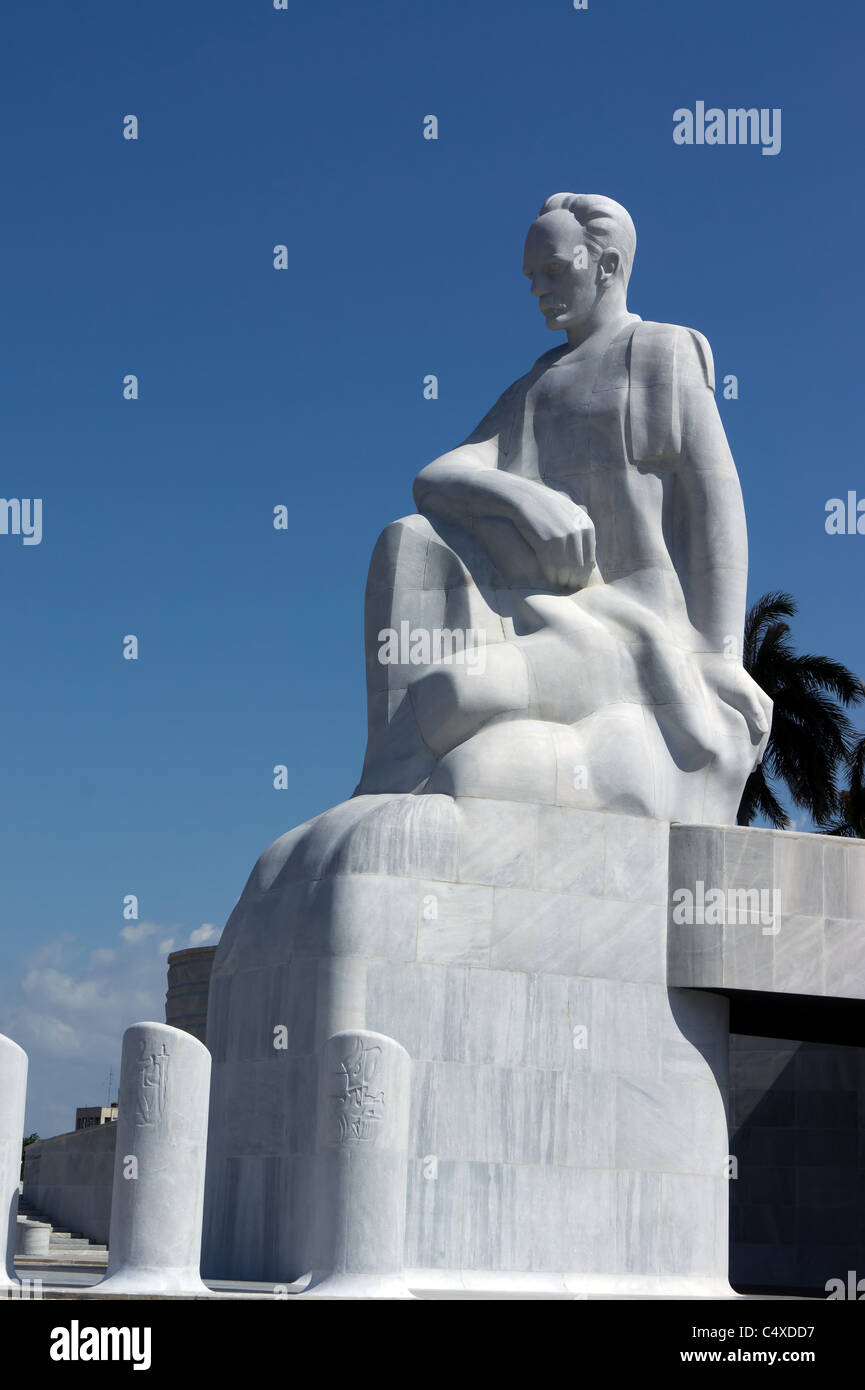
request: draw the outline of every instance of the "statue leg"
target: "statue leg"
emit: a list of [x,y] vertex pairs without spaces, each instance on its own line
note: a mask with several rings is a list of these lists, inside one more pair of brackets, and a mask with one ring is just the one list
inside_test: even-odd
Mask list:
[[[525,661],[507,637],[506,621],[484,595],[475,576],[482,580],[492,567],[465,533],[459,535],[459,555],[428,518],[416,514],[390,524],[382,534],[373,552],[366,592],[365,637],[368,703],[368,742],[363,773],[356,794],[417,791],[425,785],[439,757],[471,736],[494,716],[527,711],[529,684]],[[436,662],[443,645],[454,657]]]

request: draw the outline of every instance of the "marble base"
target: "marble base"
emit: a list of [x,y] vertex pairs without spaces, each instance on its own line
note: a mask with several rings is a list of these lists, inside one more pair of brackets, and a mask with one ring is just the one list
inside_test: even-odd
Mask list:
[[410,1300],[415,1298],[401,1275],[365,1275],[340,1273],[330,1274],[320,1280],[315,1273],[302,1296],[335,1299],[389,1300]]
[[202,1270],[205,1277],[294,1281],[315,1268],[316,1056],[332,1033],[372,1029],[400,1042],[411,1058],[404,1265],[465,1287],[551,1276],[558,1287],[622,1297],[681,1287],[683,1296],[727,1296],[727,1001],[710,993],[666,987],[667,825],[639,817],[481,799],[410,795],[357,797],[283,837],[262,856],[222,937],[212,972],[207,1035],[213,1066]]
[[199,1277],[196,1270],[184,1269],[176,1270],[163,1266],[148,1268],[139,1266],[132,1270],[124,1270],[101,1281],[94,1289],[100,1296],[127,1295],[132,1297],[156,1295],[180,1297],[210,1296],[210,1291]]
[[490,1271],[414,1269],[406,1272],[406,1278],[412,1290],[420,1297],[433,1294],[441,1298],[486,1295],[493,1297],[513,1296],[566,1297],[582,1300],[626,1298],[645,1299],[731,1299],[740,1297],[725,1279],[668,1275],[589,1275],[582,1273],[546,1274],[527,1271],[501,1273]]

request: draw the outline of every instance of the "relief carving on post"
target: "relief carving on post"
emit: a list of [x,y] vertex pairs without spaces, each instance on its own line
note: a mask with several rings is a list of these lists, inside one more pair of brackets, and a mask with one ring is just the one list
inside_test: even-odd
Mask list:
[[148,1051],[146,1040],[141,1038],[139,1058],[137,1064],[139,1071],[139,1079],[136,1109],[136,1124],[146,1125],[155,1123],[163,1114],[167,1097],[168,1064],[170,1056],[163,1042],[159,1051]]
[[373,1144],[378,1136],[384,1116],[384,1092],[372,1090],[372,1083],[378,1068],[382,1050],[379,1046],[366,1047],[361,1038],[355,1038],[349,1051],[341,1058],[335,1073],[340,1088],[331,1095],[338,1126],[337,1143],[365,1145]]

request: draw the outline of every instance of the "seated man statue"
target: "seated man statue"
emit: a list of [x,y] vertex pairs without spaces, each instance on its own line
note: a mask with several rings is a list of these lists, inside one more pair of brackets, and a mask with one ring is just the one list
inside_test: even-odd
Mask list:
[[[745,519],[737,475],[716,406],[711,351],[696,331],[644,321],[627,311],[626,290],[637,237],[628,211],[605,196],[557,194],[547,200],[527,235],[523,268],[549,329],[567,336],[506,391],[466,442],[423,468],[413,487],[419,513],[385,529],[373,557],[367,590],[368,752],[358,793],[420,792],[574,804],[671,820],[734,821],[741,790],[768,737],[771,705],[741,663],[747,560]],[[436,661],[435,634],[444,632],[449,650]]]
[[[664,1269],[726,1280],[727,1129],[718,1068],[728,1037],[726,1000],[666,989],[667,822],[729,823],[768,738],[771,703],[742,667],[747,537],[739,482],[714,400],[711,350],[700,333],[628,313],[625,292],[636,246],[632,219],[620,204],[598,195],[555,194],[528,230],[523,268],[549,329],[567,335],[505,392],[466,442],[423,468],[414,485],[418,513],[385,528],[372,557],[365,601],[369,739],[361,780],[352,798],[282,836],[262,855],[222,935],[211,977],[206,1041],[214,1061],[208,1164],[205,1272],[217,1277],[286,1279],[334,1266],[322,1222],[378,1220],[373,1199],[335,1202],[327,1126],[315,1121],[315,1060],[342,1046],[337,1087],[356,1058],[405,1050],[413,1067],[407,1198],[398,1192],[393,1210],[406,1210],[406,1257],[415,1268],[588,1271],[599,1278],[638,1277],[654,1288]],[[387,1084],[373,1094],[368,1123],[400,1111]],[[578,1054],[571,1030],[591,1015],[592,1050]],[[422,1163],[432,1153],[442,1166],[426,1183]],[[663,1195],[665,1265],[657,1247]],[[339,1143],[363,1145],[344,1125]]]

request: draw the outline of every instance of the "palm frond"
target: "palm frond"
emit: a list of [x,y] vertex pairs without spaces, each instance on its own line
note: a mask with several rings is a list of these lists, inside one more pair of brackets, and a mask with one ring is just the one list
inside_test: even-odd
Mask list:
[[[790,823],[778,796],[778,783],[783,784],[794,804],[809,814],[817,826],[832,835],[865,835],[865,736],[858,736],[844,710],[865,700],[865,684],[843,664],[828,657],[796,651],[788,620],[797,613],[797,604],[789,592],[771,591],[753,603],[746,617],[743,662],[750,675],[774,702],[772,729],[762,763],[748,778],[739,808],[738,824],[750,824],[759,815],[776,828],[785,828]],[[838,784],[844,772],[849,783],[845,789]]]

